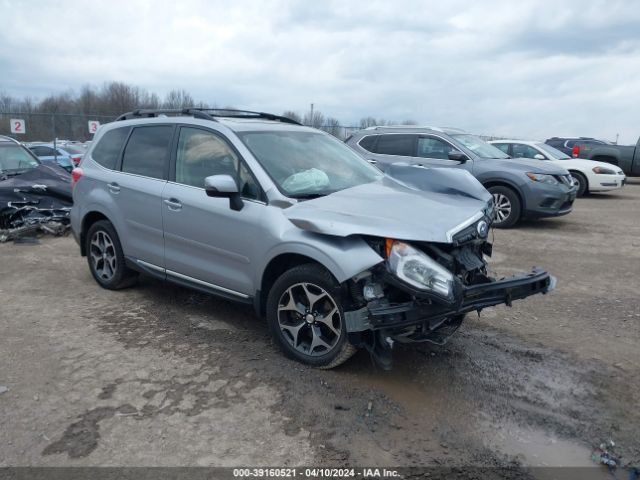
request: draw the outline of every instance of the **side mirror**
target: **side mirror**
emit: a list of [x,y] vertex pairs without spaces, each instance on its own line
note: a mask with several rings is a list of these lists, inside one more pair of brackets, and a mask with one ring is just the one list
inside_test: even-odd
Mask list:
[[448,157],[450,160],[459,161],[460,163],[464,163],[469,159],[468,156],[461,152],[456,150],[453,150],[448,153]]
[[533,158],[535,159],[542,160],[546,160],[546,157],[543,155],[539,153],[537,154],[535,154]]
[[205,178],[204,182],[204,186],[207,196],[217,198],[230,198],[230,208],[237,211],[241,210],[244,204],[241,197],[236,181],[229,175],[226,174],[222,175],[213,175]]

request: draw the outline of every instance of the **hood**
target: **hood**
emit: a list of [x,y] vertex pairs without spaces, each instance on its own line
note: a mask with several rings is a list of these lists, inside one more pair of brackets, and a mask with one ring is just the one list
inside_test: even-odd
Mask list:
[[433,171],[450,169],[421,169],[409,166],[415,175],[414,185],[420,184],[425,190],[418,190],[416,186],[408,186],[386,175],[379,181],[350,188],[319,198],[300,202],[284,210],[284,214],[297,228],[318,233],[343,237],[351,235],[366,235],[412,241],[424,241],[450,243],[453,234],[481,218],[491,197],[487,190],[475,192],[478,196],[458,190],[466,178],[472,184],[478,181],[465,171],[458,179],[460,185],[449,188],[426,179],[431,175],[435,177],[441,173]]
[[553,163],[541,160],[520,158],[500,159],[491,159],[483,158],[481,162],[490,162],[498,169],[502,169],[517,170],[525,173],[528,172],[556,175],[566,175],[568,174],[567,170]]
[[42,197],[49,197],[58,199],[70,205],[72,201],[71,175],[60,167],[41,164],[37,167],[29,170],[22,174],[5,178],[3,180],[0,176],[0,208],[5,206],[7,202],[16,201],[20,201],[29,196]]

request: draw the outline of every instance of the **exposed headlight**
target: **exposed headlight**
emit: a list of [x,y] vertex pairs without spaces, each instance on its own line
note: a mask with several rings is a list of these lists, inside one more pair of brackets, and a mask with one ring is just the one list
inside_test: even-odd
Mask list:
[[559,184],[558,180],[552,175],[544,174],[539,174],[529,172],[525,174],[533,181],[534,181],[551,185],[555,185]]
[[592,169],[593,173],[599,174],[612,175],[616,175],[616,173],[614,170],[603,167],[597,166]]
[[398,241],[386,240],[392,244],[388,250],[388,264],[392,273],[402,280],[419,289],[433,292],[449,300],[454,300],[454,279],[453,274],[439,264],[434,260],[424,253],[406,243]]

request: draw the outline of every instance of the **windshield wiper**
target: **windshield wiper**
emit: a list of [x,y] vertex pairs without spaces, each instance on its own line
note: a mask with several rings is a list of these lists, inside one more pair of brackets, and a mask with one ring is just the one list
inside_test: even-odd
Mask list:
[[327,193],[321,193],[318,192],[314,193],[306,193],[287,195],[291,198],[298,199],[312,199],[322,197],[327,195]]

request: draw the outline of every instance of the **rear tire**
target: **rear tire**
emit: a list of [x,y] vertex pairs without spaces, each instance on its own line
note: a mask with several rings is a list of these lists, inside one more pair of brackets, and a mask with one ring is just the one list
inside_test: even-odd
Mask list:
[[578,188],[576,195],[577,197],[581,197],[588,193],[588,181],[586,177],[582,174],[578,172],[572,171],[570,173],[572,177],[577,184]]
[[508,187],[502,186],[494,186],[487,189],[493,196],[496,214],[493,224],[494,228],[508,228],[513,226],[519,221],[521,214],[521,203],[519,198],[515,191]]
[[100,220],[91,225],[86,236],[86,249],[89,268],[96,282],[105,289],[116,290],[133,285],[137,279],[137,272],[126,267],[124,254],[117,234],[112,224],[106,220]]
[[356,352],[356,348],[347,339],[346,325],[342,303],[342,292],[339,284],[327,270],[316,264],[304,264],[293,268],[282,274],[276,281],[268,294],[266,311],[269,327],[279,346],[288,357],[298,361],[318,368],[327,369],[333,368],[345,362]]

